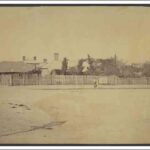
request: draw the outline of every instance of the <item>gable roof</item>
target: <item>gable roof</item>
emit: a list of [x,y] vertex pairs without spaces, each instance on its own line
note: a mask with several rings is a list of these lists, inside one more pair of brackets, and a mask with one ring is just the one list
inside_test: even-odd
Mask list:
[[4,62],[0,62],[0,73],[11,73],[9,72],[23,73],[33,71],[35,68],[35,66],[31,64],[29,64],[22,62],[8,61],[2,61]]

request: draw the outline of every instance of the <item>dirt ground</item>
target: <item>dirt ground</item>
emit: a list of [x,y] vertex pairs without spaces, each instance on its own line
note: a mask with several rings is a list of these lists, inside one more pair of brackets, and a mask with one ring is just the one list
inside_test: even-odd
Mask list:
[[150,88],[124,88],[101,87],[94,89],[93,86],[58,86],[35,86],[15,87],[0,87],[0,144],[13,143],[18,144],[22,143],[27,144],[131,144],[146,144],[150,143]]

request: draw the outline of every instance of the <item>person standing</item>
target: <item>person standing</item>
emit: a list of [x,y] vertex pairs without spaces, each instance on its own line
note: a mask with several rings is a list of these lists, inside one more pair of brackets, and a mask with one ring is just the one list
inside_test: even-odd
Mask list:
[[98,85],[97,80],[94,80],[94,88],[97,88]]

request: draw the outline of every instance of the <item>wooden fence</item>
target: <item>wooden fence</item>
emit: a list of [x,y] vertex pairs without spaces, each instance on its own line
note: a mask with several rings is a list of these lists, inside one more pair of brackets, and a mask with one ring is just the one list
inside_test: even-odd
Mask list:
[[53,75],[45,77],[43,77],[35,75],[30,77],[26,77],[22,78],[17,76],[12,78],[10,75],[2,75],[4,76],[0,76],[0,85],[89,85],[94,84],[95,80],[98,84],[113,85],[150,85],[150,77],[148,78],[144,77],[138,78],[121,78],[114,76],[94,76],[76,75]]
[[65,85],[69,84],[82,85],[86,85],[94,84],[95,80],[98,84],[113,85],[145,85],[150,84],[150,78],[143,77],[141,78],[121,78],[114,76],[87,76],[69,75],[63,76],[65,75],[54,75],[56,76],[52,76],[41,78],[40,77],[39,84],[46,85],[48,84],[53,85]]
[[12,85],[12,76],[10,75],[4,74],[6,75],[0,75],[0,85]]
[[93,84],[94,82],[94,80],[98,80],[99,77],[97,76],[86,76],[70,75],[52,75],[54,76],[41,77],[39,80],[39,84],[44,85],[48,85],[46,84],[53,85],[69,85],[74,84],[72,85],[76,84],[75,85]]

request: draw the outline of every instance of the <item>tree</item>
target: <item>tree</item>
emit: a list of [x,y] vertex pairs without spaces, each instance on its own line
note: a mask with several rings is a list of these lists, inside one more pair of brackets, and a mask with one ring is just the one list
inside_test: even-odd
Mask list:
[[83,65],[84,59],[80,59],[78,62],[77,69],[77,71],[79,75],[83,74],[83,72],[82,72],[84,68],[83,69]]
[[143,64],[142,71],[144,76],[149,77],[150,77],[150,62],[147,62]]
[[95,71],[97,66],[95,65],[97,65],[95,59],[93,59],[88,53],[88,58],[87,58],[89,65],[88,74],[91,75],[95,74]]
[[77,75],[78,73],[77,67],[75,66],[71,66],[73,67],[68,68],[67,74],[70,75]]
[[65,75],[66,75],[68,67],[68,59],[65,57],[62,62],[62,74]]
[[126,65],[124,66],[120,69],[121,74],[120,75],[120,76],[125,78],[130,77],[134,77],[134,70],[132,66],[130,65]]

